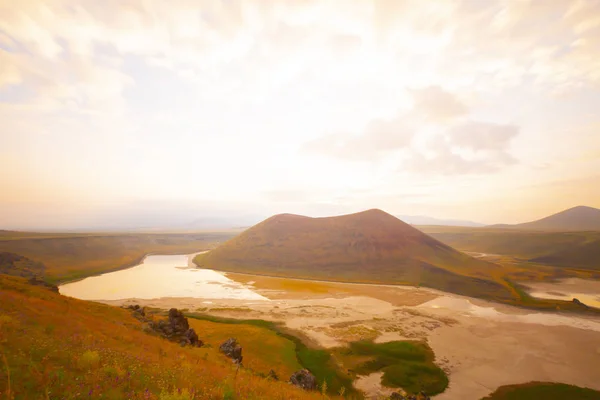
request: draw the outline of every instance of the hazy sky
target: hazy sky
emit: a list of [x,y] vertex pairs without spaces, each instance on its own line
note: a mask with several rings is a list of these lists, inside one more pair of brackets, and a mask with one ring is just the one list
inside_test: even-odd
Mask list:
[[424,214],[436,217],[470,219],[486,223],[527,221],[579,204],[600,207],[600,0],[478,1],[369,1],[323,0],[264,1],[0,0],[0,227],[68,226],[137,213],[139,219],[147,212],[184,221],[229,211],[242,215],[288,212],[326,215],[378,207],[395,214]]

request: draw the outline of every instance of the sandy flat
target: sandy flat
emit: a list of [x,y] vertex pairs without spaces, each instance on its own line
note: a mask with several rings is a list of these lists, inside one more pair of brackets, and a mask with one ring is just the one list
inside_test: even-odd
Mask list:
[[[258,318],[285,323],[287,327],[300,331],[316,344],[325,347],[333,347],[361,339],[373,339],[379,342],[403,339],[426,340],[436,353],[436,363],[449,374],[450,386],[445,392],[434,398],[442,400],[479,399],[503,385],[536,381],[550,381],[561,382],[600,390],[600,318],[555,313],[543,314],[423,288],[305,281],[260,277],[238,274],[226,274],[229,278],[245,284],[270,300],[261,301],[184,298],[168,298],[148,300],[131,299],[105,302],[111,304],[138,304],[161,308],[179,307],[233,318]],[[373,398],[390,391],[378,384],[378,376],[373,374],[358,381],[357,386],[366,391]]]

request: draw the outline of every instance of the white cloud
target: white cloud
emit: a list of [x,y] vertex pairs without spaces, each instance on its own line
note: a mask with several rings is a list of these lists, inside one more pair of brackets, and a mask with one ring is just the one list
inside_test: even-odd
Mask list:
[[[188,0],[166,1],[119,0],[95,1],[42,0],[0,1],[0,117],[3,122],[0,155],[21,154],[19,169],[30,166],[22,184],[36,190],[36,171],[75,192],[91,189],[83,176],[98,180],[108,196],[156,196],[157,189],[169,195],[219,200],[271,196],[270,201],[283,193],[314,201],[343,198],[345,202],[357,201],[350,189],[362,187],[377,201],[392,201],[399,173],[406,187],[434,179],[435,175],[483,175],[500,185],[526,175],[532,180],[556,172],[556,168],[530,170],[521,160],[536,148],[538,165],[543,164],[543,153],[564,153],[564,135],[549,134],[560,119],[574,141],[581,137],[580,121],[596,119],[589,104],[597,102],[600,79],[600,1],[500,1],[476,2],[363,0],[348,2],[329,0],[270,2],[259,0],[238,1]],[[102,149],[110,160],[109,168],[88,149]],[[576,174],[587,174],[594,164],[578,162]],[[42,163],[45,147],[52,149],[51,160]],[[569,156],[577,157],[579,146],[570,144]],[[319,197],[300,195],[319,189]],[[440,182],[431,192],[444,189]],[[206,186],[196,184],[200,175]],[[311,157],[315,152],[328,157]]]

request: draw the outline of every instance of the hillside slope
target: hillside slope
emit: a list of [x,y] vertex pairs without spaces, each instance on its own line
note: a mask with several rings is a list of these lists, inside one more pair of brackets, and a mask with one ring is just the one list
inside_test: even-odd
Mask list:
[[419,228],[435,238],[455,248],[466,251],[512,256],[524,260],[562,267],[583,269],[600,271],[600,231],[574,232],[520,231],[509,229],[503,229],[423,226]]
[[490,279],[499,266],[475,259],[455,250],[381,210],[370,210],[365,212],[335,217],[315,218],[286,214],[276,215],[256,225],[208,253],[196,257],[195,262],[202,267],[220,270],[302,278],[378,283],[422,285],[450,292],[467,294],[480,297],[507,299],[513,295],[504,286]]
[[600,231],[600,209],[584,206],[577,206],[546,217],[535,221],[525,223],[510,225],[504,224],[488,226],[491,228],[506,228],[528,230],[555,231]]
[[[323,398],[318,394],[305,392],[284,382],[276,382],[262,378],[258,373],[266,374],[268,369],[276,366],[253,363],[250,350],[246,367],[239,370],[213,346],[199,348],[185,347],[145,332],[144,326],[125,309],[65,297],[37,286],[28,285],[24,279],[0,274],[0,387],[0,398],[15,399],[170,399],[312,399]],[[264,338],[262,349],[281,350],[281,339],[274,334]],[[250,338],[241,341],[243,345],[250,344]],[[230,335],[236,335],[236,329],[231,329]]]
[[[37,233],[4,231],[0,233],[0,253],[12,253],[16,256],[42,265],[45,278],[54,283],[62,282],[119,269],[137,264],[147,253],[172,254],[192,253],[210,248],[232,237],[233,233],[225,232],[173,233],[138,234],[82,233]],[[1,257],[0,264],[4,264]]]

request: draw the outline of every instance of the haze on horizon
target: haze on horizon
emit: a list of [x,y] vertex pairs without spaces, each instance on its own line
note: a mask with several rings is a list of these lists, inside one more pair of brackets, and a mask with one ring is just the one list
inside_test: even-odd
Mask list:
[[320,216],[380,208],[392,214],[419,215],[494,223],[527,222],[580,204],[600,208],[600,1],[325,1],[132,1],[0,0],[0,229],[98,226],[109,221],[140,225],[151,216],[156,224],[182,223],[209,216],[248,218],[286,212]]

